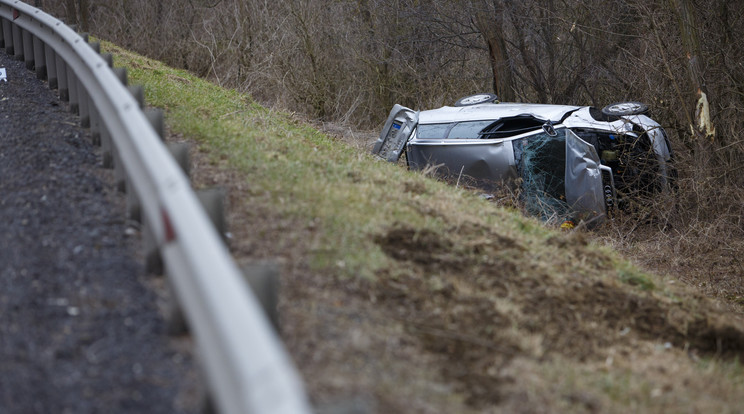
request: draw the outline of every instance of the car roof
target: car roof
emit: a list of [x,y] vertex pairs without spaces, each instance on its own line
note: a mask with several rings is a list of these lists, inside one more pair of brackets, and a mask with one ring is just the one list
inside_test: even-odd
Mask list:
[[419,124],[446,123],[460,121],[494,120],[502,118],[524,116],[529,116],[544,120],[550,120],[554,122],[558,122],[569,112],[582,108],[581,106],[538,104],[510,103],[486,103],[476,105],[457,107],[446,106],[441,108],[419,112]]

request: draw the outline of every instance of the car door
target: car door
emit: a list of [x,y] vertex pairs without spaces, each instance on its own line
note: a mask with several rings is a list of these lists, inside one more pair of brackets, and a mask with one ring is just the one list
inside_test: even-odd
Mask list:
[[537,134],[514,141],[514,152],[519,174],[522,180],[521,193],[526,209],[530,214],[551,222],[559,222],[570,219],[589,221],[606,213],[599,157],[592,145],[582,140],[569,129],[563,128],[550,133],[546,132]]
[[605,197],[603,187],[600,159],[594,146],[583,140],[570,130],[566,129],[566,152],[565,185],[566,200],[571,209],[578,214],[577,219],[590,220],[595,217],[606,215]]
[[379,137],[374,146],[372,153],[390,162],[397,162],[401,155],[406,143],[411,136],[415,128],[418,121],[418,113],[401,105],[395,104],[388,117]]

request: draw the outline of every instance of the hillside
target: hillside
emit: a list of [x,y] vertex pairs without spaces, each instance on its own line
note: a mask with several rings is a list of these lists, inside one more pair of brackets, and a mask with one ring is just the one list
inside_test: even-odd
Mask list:
[[[282,336],[304,378],[313,402],[320,407],[333,407],[346,402],[371,412],[739,412],[744,398],[744,373],[739,361],[744,354],[744,319],[732,310],[735,300],[724,305],[712,299],[719,294],[694,289],[682,275],[647,256],[642,263],[661,271],[662,276],[643,270],[613,250],[638,248],[613,238],[614,226],[593,233],[556,231],[511,209],[484,200],[474,193],[369,157],[367,134],[334,139],[296,117],[262,107],[248,97],[106,43],[103,48],[115,54],[115,65],[129,67],[130,83],[145,85],[147,103],[165,109],[170,139],[192,142],[192,178],[196,187],[217,186],[227,188],[232,253],[238,261],[277,260],[282,268],[281,316]],[[688,257],[666,260],[677,265]]]

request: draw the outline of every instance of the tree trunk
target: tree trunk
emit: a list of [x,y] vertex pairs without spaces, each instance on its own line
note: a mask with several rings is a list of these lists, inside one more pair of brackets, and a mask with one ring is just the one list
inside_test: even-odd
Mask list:
[[503,11],[503,5],[498,1],[493,1],[493,14],[483,11],[476,11],[473,21],[477,29],[481,35],[488,48],[489,58],[491,67],[493,88],[501,101],[514,101],[515,97],[513,79],[510,66],[503,33],[502,29],[501,18]]
[[87,33],[90,31],[89,18],[89,7],[88,0],[78,0],[79,13],[80,19],[80,31]]
[[691,130],[696,140],[712,141],[715,137],[715,129],[710,116],[707,90],[701,62],[702,56],[697,24],[695,16],[695,10],[690,0],[674,0],[678,14],[680,32],[688,63],[688,70],[690,81],[690,89],[695,95],[697,100],[693,115],[693,124]]
[[78,25],[77,9],[75,0],[66,0],[66,11],[67,25]]

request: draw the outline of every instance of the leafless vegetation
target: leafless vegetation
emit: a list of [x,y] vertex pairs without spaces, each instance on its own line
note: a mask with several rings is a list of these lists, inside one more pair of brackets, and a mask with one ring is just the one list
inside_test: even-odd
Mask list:
[[[670,134],[679,173],[678,190],[634,205],[608,225],[589,233],[648,267],[666,275],[662,283],[685,282],[741,311],[744,235],[741,224],[744,195],[739,167],[744,149],[740,113],[744,107],[744,78],[740,69],[744,50],[744,5],[734,1],[652,0],[527,1],[357,0],[342,1],[296,0],[269,3],[249,0],[200,0],[148,2],[143,0],[87,0],[90,30],[99,36],[233,88],[250,93],[260,101],[300,113],[309,119],[359,128],[378,128],[394,102],[417,108],[437,107],[474,92],[497,90],[504,100],[602,105],[621,100],[645,101]],[[462,219],[461,209],[414,204],[425,216],[454,218],[444,236],[402,222],[381,230],[374,242],[402,265],[374,283],[362,278],[344,280],[317,275],[302,258],[316,227],[277,216],[275,205],[266,201],[265,210],[251,211],[265,232],[241,226],[278,240],[294,230],[290,244],[292,281],[286,293],[294,301],[286,316],[302,322],[291,324],[285,338],[308,374],[314,395],[326,395],[339,388],[369,389],[371,383],[389,386],[368,349],[385,349],[396,378],[406,378],[408,356],[423,356],[415,371],[426,379],[376,393],[394,406],[379,412],[405,411],[411,398],[383,398],[398,390],[409,392],[412,383],[432,386],[427,370],[446,358],[444,375],[472,391],[467,404],[477,410],[498,402],[527,412],[549,407],[543,395],[586,405],[586,412],[603,412],[611,404],[550,388],[565,383],[565,367],[555,363],[555,377],[542,382],[547,352],[565,357],[567,367],[589,360],[600,374],[624,355],[633,369],[671,378],[676,401],[682,401],[694,381],[708,382],[693,371],[675,384],[676,364],[651,363],[658,355],[646,339],[666,338],[682,360],[694,360],[687,345],[723,338],[740,350],[740,330],[723,330],[706,320],[721,310],[688,308],[671,298],[661,306],[639,291],[629,295],[623,284],[643,286],[648,282],[613,266],[607,255],[591,253],[584,232],[565,233],[545,241],[544,259],[561,272],[532,272],[533,252],[488,226]],[[80,1],[48,4],[53,13],[83,25]],[[274,247],[258,240],[236,236],[250,253]],[[346,329],[354,334],[352,346],[344,349],[318,344],[339,341]],[[394,183],[410,194],[426,193],[426,183]],[[623,283],[598,282],[593,275],[614,270]],[[533,380],[537,384],[528,409],[523,404]],[[513,326],[515,330],[489,328],[489,322]],[[349,182],[360,180],[354,171],[347,172]],[[724,351],[714,347],[703,351],[714,354]],[[495,198],[508,204],[508,193]],[[697,389],[720,389],[705,383]],[[541,349],[540,343],[550,344],[553,351]],[[515,329],[531,329],[527,337]],[[739,388],[727,393],[738,399]],[[452,255],[449,246],[463,246]],[[459,176],[455,185],[468,185]],[[706,104],[711,118],[705,122]]]
[[[689,282],[702,283],[711,258],[725,251],[738,264],[739,245],[744,243],[741,163],[744,158],[744,69],[744,4],[731,0],[646,0],[534,1],[472,0],[457,2],[434,0],[347,0],[343,1],[297,0],[270,2],[256,0],[68,0],[64,2],[40,1],[42,7],[125,47],[212,79],[221,85],[247,92],[262,102],[301,113],[312,119],[364,128],[377,128],[394,102],[421,109],[442,105],[473,92],[495,91],[505,100],[535,102],[603,105],[620,99],[645,101],[670,134],[679,176],[677,194],[608,226],[605,237],[648,264],[659,263],[659,257],[696,257]],[[732,284],[714,293],[737,301],[744,297],[742,284]],[[730,275],[740,274],[741,264],[714,270]],[[648,258],[645,243],[660,244]]]

